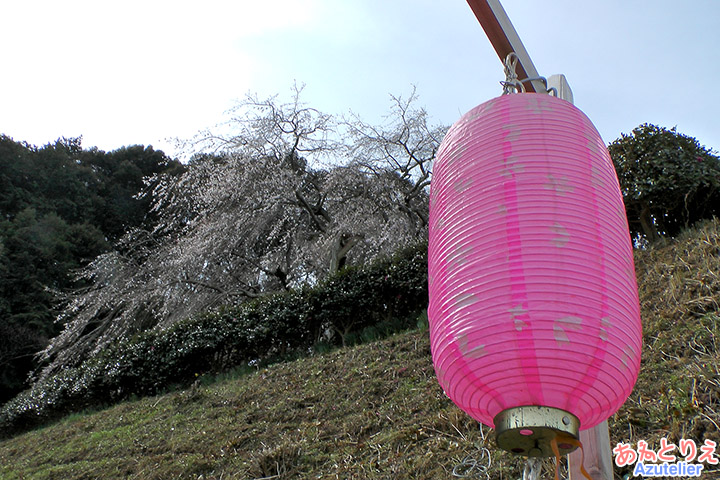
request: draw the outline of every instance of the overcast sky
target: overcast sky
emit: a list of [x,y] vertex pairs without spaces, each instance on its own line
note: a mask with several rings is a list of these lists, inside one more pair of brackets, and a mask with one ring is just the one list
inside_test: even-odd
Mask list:
[[[408,96],[415,84],[421,101],[435,123],[452,125],[467,109],[501,94],[502,65],[465,0],[209,0],[183,1],[11,0],[4,3],[0,17],[2,68],[0,75],[0,133],[40,146],[62,136],[83,136],[83,146],[111,150],[124,145],[150,144],[176,156],[168,137],[188,138],[198,130],[225,120],[224,112],[248,92],[289,100],[293,82],[305,83],[304,100],[311,106],[336,115],[352,110],[370,122],[379,122],[390,106],[389,94]],[[551,1],[501,0],[541,75],[565,74],[574,93],[575,104],[590,117],[607,143],[645,121],[679,130],[720,151],[720,89],[716,88],[720,77],[720,0],[557,0]]]

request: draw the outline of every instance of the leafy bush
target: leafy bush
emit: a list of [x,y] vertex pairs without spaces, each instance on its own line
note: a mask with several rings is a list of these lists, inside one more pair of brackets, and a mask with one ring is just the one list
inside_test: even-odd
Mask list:
[[618,176],[624,199],[631,236],[637,240],[652,242],[662,237],[674,237],[689,226],[699,221],[720,215],[720,159],[715,152],[703,146],[694,138],[679,133],[674,129],[668,129],[650,124],[642,124],[633,130],[630,135],[623,135],[608,146]]
[[268,296],[237,306],[227,306],[178,323],[167,329],[144,332],[117,344],[74,368],[69,368],[35,383],[32,387],[5,404],[0,411],[0,436],[7,436],[73,412],[114,403],[134,395],[152,395],[176,386],[189,385],[200,375],[227,371],[236,367],[309,352],[318,342],[342,344],[374,339],[384,334],[417,324],[418,313],[427,307],[427,244],[422,243],[401,251],[391,258],[360,268],[348,268],[314,288]]

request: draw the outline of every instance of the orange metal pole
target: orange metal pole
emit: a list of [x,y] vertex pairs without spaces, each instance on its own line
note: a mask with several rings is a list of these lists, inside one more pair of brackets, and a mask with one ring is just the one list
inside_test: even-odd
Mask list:
[[[517,33],[512,25],[499,0],[466,0],[478,20],[499,57],[502,62],[510,52],[515,52],[518,56],[519,60],[516,70],[519,79],[537,78],[539,75]],[[540,81],[524,82],[526,91],[544,93],[543,85]]]

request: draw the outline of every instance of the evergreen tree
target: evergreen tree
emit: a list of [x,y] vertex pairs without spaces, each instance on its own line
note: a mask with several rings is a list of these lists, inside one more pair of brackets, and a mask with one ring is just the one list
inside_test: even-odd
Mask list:
[[720,158],[711,150],[700,145],[696,139],[679,133],[674,129],[668,129],[650,124],[641,124],[628,135],[624,134],[609,145],[608,149],[615,165],[624,199],[630,229],[633,237],[651,242],[665,236],[676,236],[679,232],[698,221],[720,215]]
[[151,147],[133,146],[106,153],[97,149],[82,150],[81,138],[63,138],[40,148],[0,135],[0,339],[0,402],[7,400],[23,386],[29,371],[35,366],[33,355],[46,346],[48,340],[60,332],[61,326],[55,322],[65,292],[83,285],[76,282],[75,272],[109,248],[128,229],[143,225],[148,219],[149,200],[136,198],[143,188],[145,177],[183,167]]

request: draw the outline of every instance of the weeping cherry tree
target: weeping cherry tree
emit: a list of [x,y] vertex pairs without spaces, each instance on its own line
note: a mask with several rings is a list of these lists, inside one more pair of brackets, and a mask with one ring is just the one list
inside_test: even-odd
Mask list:
[[[165,328],[182,319],[222,305],[239,303],[260,295],[313,284],[348,265],[370,261],[427,236],[427,189],[432,161],[445,129],[428,127],[426,111],[414,107],[415,93],[406,100],[393,96],[393,106],[385,124],[375,127],[356,119],[341,122],[301,102],[302,88],[295,87],[291,101],[281,104],[275,96],[264,100],[250,95],[232,111],[231,119],[220,128],[203,132],[190,143],[195,153],[181,176],[158,175],[148,179],[148,191],[158,220],[153,230],[135,229],[127,232],[112,252],[99,256],[78,275],[91,286],[72,295],[61,318],[66,328],[42,353],[46,364],[41,377],[101,351],[106,345],[147,329]],[[343,143],[338,138],[350,138],[353,144]]]

